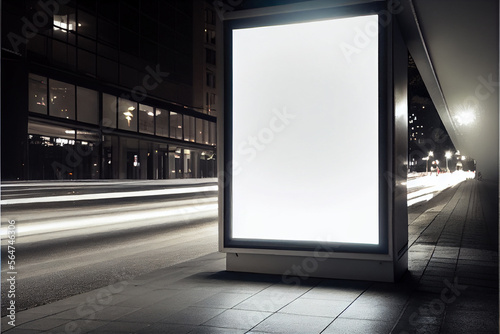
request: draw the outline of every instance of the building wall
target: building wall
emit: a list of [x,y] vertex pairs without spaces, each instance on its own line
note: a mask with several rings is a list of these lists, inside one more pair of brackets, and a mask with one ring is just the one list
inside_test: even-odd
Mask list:
[[[146,179],[213,176],[216,135],[215,118],[193,108],[193,4],[197,1],[163,0],[138,1],[42,0],[3,0],[2,5],[2,67],[16,70],[5,71],[2,79],[2,179],[109,178],[131,178]],[[12,124],[11,131],[5,131],[7,124]],[[9,143],[5,140],[9,135],[13,138]]]
[[213,1],[201,0],[195,0],[193,8],[193,64],[194,68],[193,73],[193,104],[197,110],[209,115],[217,116],[216,104],[217,102],[216,76],[217,69],[216,54],[216,45],[217,41],[216,30],[216,26],[222,24],[213,5]]

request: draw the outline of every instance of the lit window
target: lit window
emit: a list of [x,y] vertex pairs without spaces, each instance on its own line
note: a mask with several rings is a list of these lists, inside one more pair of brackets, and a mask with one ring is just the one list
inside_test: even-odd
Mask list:
[[29,73],[29,111],[47,115],[47,79],[48,78]]
[[66,119],[75,120],[75,86],[70,84],[55,80],[49,79],[50,104],[49,109],[49,113],[51,116],[60,117]]

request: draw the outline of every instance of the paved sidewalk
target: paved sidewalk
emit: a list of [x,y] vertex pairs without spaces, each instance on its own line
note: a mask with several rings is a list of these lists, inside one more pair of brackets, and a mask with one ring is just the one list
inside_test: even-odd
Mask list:
[[8,325],[9,318],[2,318],[2,330],[8,333],[279,333],[455,333],[498,333],[498,292],[498,214],[488,208],[491,203],[498,204],[498,194],[490,192],[488,183],[470,180],[439,195],[426,210],[417,208],[410,210],[409,271],[401,282],[395,284],[340,280],[312,279],[302,280],[300,284],[284,284],[279,276],[224,272],[224,255],[216,253],[136,278],[112,284],[104,288],[18,313],[15,329]]

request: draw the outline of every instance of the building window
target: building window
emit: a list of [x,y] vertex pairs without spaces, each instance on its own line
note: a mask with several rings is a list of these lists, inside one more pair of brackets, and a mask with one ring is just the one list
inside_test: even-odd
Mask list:
[[195,140],[195,121],[194,117],[184,115],[184,140],[194,142]]
[[65,83],[57,80],[49,79],[50,105],[49,110],[49,114],[52,116],[68,119],[75,120],[75,86],[70,84]]
[[212,65],[216,65],[216,54],[215,50],[210,49],[206,48],[206,61],[207,63]]
[[203,120],[198,118],[196,118],[196,142],[199,143],[203,143],[203,136],[204,132],[203,125]]
[[184,149],[183,152],[184,161],[183,162],[184,170],[183,177],[185,178],[189,178],[193,177],[192,172],[192,162],[191,150],[187,149]]
[[207,109],[209,114],[213,114],[214,110],[215,112],[216,100],[216,94],[207,92],[206,95],[206,103]]
[[166,110],[161,109],[157,108],[156,111],[156,134],[157,136],[168,137],[169,125],[169,112]]
[[182,174],[182,149],[178,147],[170,146],[168,148],[168,164],[169,170],[168,177],[171,179],[180,178]]
[[215,25],[215,13],[212,9],[206,8],[205,11],[205,22],[209,24]]
[[137,103],[123,98],[118,98],[118,128],[124,130],[137,131]]
[[61,30],[65,30],[63,31],[67,32],[67,30],[76,31],[76,26],[75,13],[70,13],[72,14],[58,15],[54,15],[53,18],[53,27],[54,31]]
[[103,126],[109,127],[112,128],[116,128],[117,122],[116,123],[117,115],[117,97],[111,95],[105,94],[103,94],[102,109],[103,107],[103,118],[102,122]]
[[182,115],[175,112],[170,112],[170,137],[173,138],[182,140],[183,139],[182,132],[183,128],[182,121]]
[[48,78],[29,73],[29,111],[33,112],[47,115],[47,79]]
[[216,41],[215,31],[214,31],[210,29],[205,29],[205,43],[206,43],[210,44],[215,45]]
[[77,120],[83,122],[94,124],[98,125],[99,121],[99,113],[98,104],[99,106],[98,97],[98,92],[93,90],[88,89],[81,87],[77,87]]
[[216,129],[217,131],[216,123],[212,122],[209,122],[209,143],[212,145],[217,145],[217,136]]
[[78,34],[84,35],[93,39],[97,38],[96,37],[96,17],[84,11],[80,10],[78,12],[78,21],[77,28]]
[[207,145],[211,144],[209,142],[209,121],[204,120],[203,123],[203,132],[202,143]]
[[216,83],[215,74],[214,74],[211,72],[207,72],[206,75],[206,85],[209,87],[214,88],[216,87]]
[[146,105],[139,104],[139,132],[154,135],[154,116],[155,118],[154,108]]

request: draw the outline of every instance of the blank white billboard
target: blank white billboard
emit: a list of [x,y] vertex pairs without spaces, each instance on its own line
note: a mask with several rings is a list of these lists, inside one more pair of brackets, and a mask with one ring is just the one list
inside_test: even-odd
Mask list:
[[230,238],[237,240],[303,241],[366,244],[379,245],[379,137],[378,20],[377,15],[364,16],[251,28],[234,29],[232,33],[233,74],[232,137],[232,206]]

